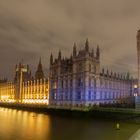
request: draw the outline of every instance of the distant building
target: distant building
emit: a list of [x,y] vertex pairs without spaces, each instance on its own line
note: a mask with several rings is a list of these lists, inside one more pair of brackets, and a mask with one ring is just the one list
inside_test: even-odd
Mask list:
[[24,65],[20,63],[18,64],[20,65],[16,65],[15,72],[16,73],[15,75],[14,82],[11,83],[4,80],[3,79],[0,83],[0,101],[3,102],[15,102],[26,103],[43,104],[48,104],[48,99],[49,93],[48,86],[48,78],[47,80],[44,76],[42,65],[41,62],[41,58],[36,72],[35,77],[32,77],[31,72],[29,69],[29,65]]
[[[9,82],[5,79],[6,80],[0,80],[0,102],[14,102],[27,103],[40,104],[44,104],[52,106],[78,107],[87,106],[111,104],[120,104],[124,103],[128,104],[132,104],[132,100],[134,96],[137,96],[138,91],[136,82],[140,83],[140,76],[138,76],[138,82],[137,79],[132,79],[128,73],[122,75],[111,71],[102,69],[100,65],[100,50],[98,45],[96,50],[90,48],[88,40],[86,40],[85,45],[82,50],[78,50],[75,43],[73,47],[73,52],[69,58],[65,58],[61,56],[61,51],[59,51],[57,59],[56,57],[55,59],[51,53],[50,60],[50,64],[49,71],[50,69],[49,77],[45,78],[41,61],[41,57],[34,76],[32,76],[31,72],[28,65],[24,65],[20,63],[16,65],[15,72],[15,77],[13,82]],[[140,49],[139,41],[140,36],[140,32],[138,32],[137,42],[138,53]],[[138,64],[140,66],[139,57],[139,52],[138,55]],[[139,74],[140,74],[140,69],[138,65]]]
[[137,57],[138,59],[137,58],[138,62],[138,93],[140,96],[140,30],[138,30],[137,35]]
[[15,89],[15,84],[12,82],[5,81],[7,82],[0,83],[0,101],[3,102],[15,102],[15,94],[16,92],[15,91],[16,87]]
[[14,81],[15,83],[19,82],[21,75],[22,73],[22,81],[27,81],[31,80],[32,76],[31,77],[31,72],[29,68],[29,65],[24,65],[20,63],[17,65],[16,64],[15,71],[15,76]]
[[7,79],[5,77],[4,79],[0,79],[0,83],[6,83],[7,81]]
[[122,75],[107,71],[105,73],[104,68],[101,72],[100,63],[100,50],[98,45],[95,53],[93,48],[90,51],[88,39],[86,41],[85,46],[82,50],[78,51],[77,50],[76,44],[74,44],[73,51],[73,53],[70,58],[62,58],[60,50],[58,55],[58,59],[53,59],[53,55],[50,56],[50,86],[49,101],[50,105],[67,106],[85,106],[98,104],[103,103],[103,104],[114,103],[119,103],[124,102],[129,98],[133,96],[132,94],[133,86],[133,82],[129,75],[129,74],[122,76]]
[[136,38],[137,40],[137,60],[138,64],[137,62],[138,66],[137,68],[138,72],[138,76],[137,74],[138,78],[138,82],[137,83],[139,84],[135,85],[135,91],[134,89],[135,93],[134,92],[135,100],[135,108],[139,110],[140,110],[140,29],[139,31],[138,29]]

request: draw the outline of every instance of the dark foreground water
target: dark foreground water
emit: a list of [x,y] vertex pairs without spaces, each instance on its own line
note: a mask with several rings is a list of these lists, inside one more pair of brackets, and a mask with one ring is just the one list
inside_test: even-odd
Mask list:
[[115,130],[115,121],[108,121],[96,119],[82,119],[74,118],[64,117],[60,117],[42,114],[31,112],[16,110],[14,109],[0,108],[0,140],[127,140],[138,130],[140,126],[139,124],[131,123],[121,122],[121,129],[119,130]]

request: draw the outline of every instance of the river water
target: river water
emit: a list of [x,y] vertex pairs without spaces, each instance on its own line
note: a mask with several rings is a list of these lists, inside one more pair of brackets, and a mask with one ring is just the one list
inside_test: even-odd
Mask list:
[[120,122],[120,130],[116,130],[115,127],[115,121],[104,120],[96,119],[91,119],[77,118],[63,117],[38,113],[31,112],[18,110],[14,109],[0,108],[0,140],[127,140],[139,129],[140,125],[140,124],[132,123]]

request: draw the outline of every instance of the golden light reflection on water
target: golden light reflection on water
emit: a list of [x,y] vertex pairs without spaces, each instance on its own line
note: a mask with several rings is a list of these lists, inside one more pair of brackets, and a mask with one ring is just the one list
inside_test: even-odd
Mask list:
[[0,137],[1,140],[1,137],[5,139],[4,140],[9,139],[13,137],[13,140],[14,140],[15,136],[17,139],[24,140],[28,139],[41,140],[48,140],[49,138],[50,129],[49,131],[50,125],[50,120],[49,116],[41,114],[39,114],[31,112],[16,110],[14,109],[0,108],[0,119],[1,125],[0,133],[2,134]]
[[135,133],[139,127],[139,125],[129,123],[125,123],[121,122],[121,128],[118,132],[114,127],[115,125],[113,121],[88,119],[81,118],[61,117],[53,115],[48,115],[31,112],[26,111],[22,111],[14,109],[0,108],[0,140],[92,140],[94,137],[94,140],[127,140],[129,139],[131,135]]

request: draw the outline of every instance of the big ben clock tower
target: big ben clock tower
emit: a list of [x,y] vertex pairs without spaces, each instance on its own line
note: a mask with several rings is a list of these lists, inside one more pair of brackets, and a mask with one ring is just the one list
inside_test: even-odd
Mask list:
[[140,30],[138,30],[137,33],[137,51],[138,65],[138,94],[140,97]]

